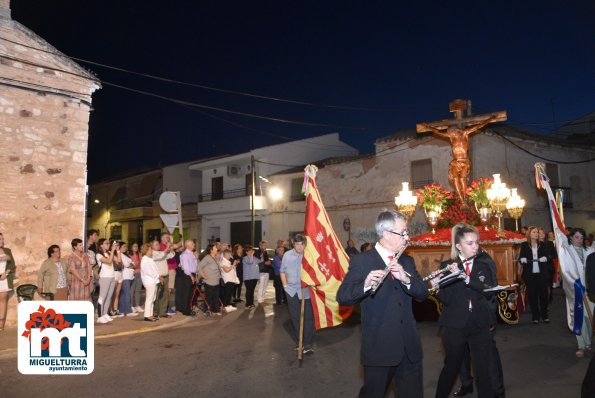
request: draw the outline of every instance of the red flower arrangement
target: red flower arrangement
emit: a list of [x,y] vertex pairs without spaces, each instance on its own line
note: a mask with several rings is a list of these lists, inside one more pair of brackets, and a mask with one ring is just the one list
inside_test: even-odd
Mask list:
[[472,225],[481,225],[481,221],[478,213],[470,208],[469,206],[464,206],[457,198],[452,200],[449,200],[446,208],[440,216],[437,225],[438,228],[446,228],[451,227],[460,222],[463,222]]
[[[415,247],[434,246],[450,246],[451,242],[451,228],[442,228],[437,230],[435,234],[429,233],[412,237],[410,239],[411,245]],[[504,231],[504,237],[497,236],[499,230],[493,229],[486,230],[477,228],[480,234],[480,241],[482,244],[499,243],[512,243],[519,244],[526,241],[526,236],[510,231]]]
[[493,178],[484,178],[482,177],[472,181],[470,185],[466,188],[466,194],[475,204],[477,208],[485,207],[489,206],[489,201],[487,195],[487,191],[493,183]]
[[424,209],[429,210],[433,210],[437,207],[443,209],[446,207],[448,200],[452,198],[453,196],[451,191],[447,189],[443,188],[441,184],[432,183],[431,185],[426,185],[422,188],[418,189],[416,193],[417,198],[419,203]]

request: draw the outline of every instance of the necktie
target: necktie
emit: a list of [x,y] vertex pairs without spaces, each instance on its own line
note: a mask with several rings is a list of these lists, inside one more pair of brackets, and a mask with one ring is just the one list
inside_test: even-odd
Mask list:
[[470,275],[471,271],[470,270],[470,266],[471,262],[468,261],[464,263],[465,267],[465,271],[467,275]]
[[[388,256],[389,262],[393,260],[394,256],[392,255],[390,255]],[[394,274],[393,276],[391,272],[391,278],[394,280],[395,279]]]
[[[465,271],[468,276],[469,276],[471,272],[470,268],[471,262],[469,261],[467,261],[464,263],[465,267]],[[468,306],[470,313],[472,310],[472,304],[470,299],[469,302],[469,308]]]

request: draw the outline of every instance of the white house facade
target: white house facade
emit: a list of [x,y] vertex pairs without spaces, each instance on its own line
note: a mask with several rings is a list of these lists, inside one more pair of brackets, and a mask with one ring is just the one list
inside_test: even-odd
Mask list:
[[[268,177],[276,173],[327,158],[357,155],[357,150],[341,141],[337,132],[316,137],[259,148],[240,154],[216,158],[191,164],[188,169],[201,172],[202,178],[202,194],[198,197],[197,211],[202,221],[201,247],[216,241],[247,244],[254,243],[262,239],[275,241],[279,236],[271,234],[270,219],[269,214],[276,205],[267,195],[273,186]],[[291,202],[300,196],[297,184],[301,189],[301,181],[294,181],[284,193],[283,201]],[[253,168],[255,180],[255,195],[252,195]],[[252,227],[256,232],[252,243]],[[254,215],[252,211],[252,198],[254,202]],[[303,219],[302,226],[297,230],[303,230]]]

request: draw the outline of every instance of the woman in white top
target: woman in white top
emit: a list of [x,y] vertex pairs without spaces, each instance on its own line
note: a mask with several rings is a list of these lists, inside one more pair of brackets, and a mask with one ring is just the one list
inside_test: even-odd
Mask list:
[[238,309],[232,305],[232,295],[235,289],[235,287],[239,282],[236,271],[236,267],[239,262],[240,261],[236,259],[231,262],[232,253],[230,249],[225,249],[222,253],[220,262],[221,274],[224,284],[224,308],[226,312],[231,312]]
[[157,286],[160,282],[160,275],[156,264],[152,257],[153,251],[150,244],[143,244],[141,251],[142,256],[140,270],[141,268],[141,279],[146,291],[146,296],[144,310],[144,320],[153,322],[159,320],[153,316],[153,307],[156,296]]
[[99,286],[100,290],[99,294],[98,303],[101,307],[101,315],[97,320],[98,323],[107,323],[113,320],[108,313],[115,285],[114,274],[114,268],[113,264],[118,245],[115,241],[110,245],[109,240],[103,238],[98,241],[98,253],[96,254],[97,262],[100,268],[99,275]]
[[120,259],[122,263],[122,275],[121,290],[119,298],[119,304],[118,311],[125,316],[135,316],[139,314],[131,308],[131,285],[134,278],[134,269],[132,259],[127,254],[127,244],[124,242],[120,242]]

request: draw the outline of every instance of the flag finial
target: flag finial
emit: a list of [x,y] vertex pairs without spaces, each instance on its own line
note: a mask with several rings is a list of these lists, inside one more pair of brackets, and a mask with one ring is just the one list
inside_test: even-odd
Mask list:
[[309,180],[310,182],[310,178],[315,179],[318,170],[317,166],[310,164],[305,167],[304,181],[302,189],[302,193],[307,197],[310,185]]

